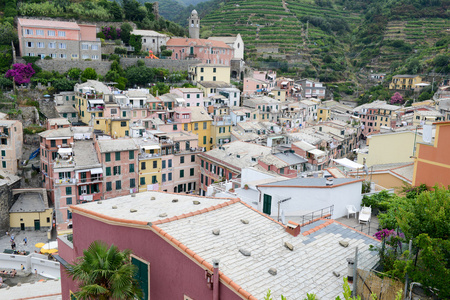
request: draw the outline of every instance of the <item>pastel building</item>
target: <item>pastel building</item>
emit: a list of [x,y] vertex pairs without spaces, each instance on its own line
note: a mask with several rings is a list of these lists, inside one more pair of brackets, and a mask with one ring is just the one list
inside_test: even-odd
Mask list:
[[212,65],[208,64],[197,64],[199,65],[190,66],[189,71],[189,76],[191,81],[195,84],[199,82],[208,81],[216,82],[217,81],[224,82],[228,84],[230,83],[230,66],[216,64]]
[[159,33],[155,31],[149,30],[133,30],[130,34],[141,36],[142,47],[142,51],[147,51],[145,52],[151,51],[155,54],[159,54],[161,51],[161,46],[165,46],[170,37],[164,34]]
[[225,43],[234,49],[234,57],[232,58],[242,60],[244,59],[244,43],[240,34],[239,33],[235,36],[231,37],[209,37],[208,39],[210,40],[221,41]]
[[19,47],[21,56],[38,56],[42,58],[48,56],[54,59],[86,59],[97,60],[101,59],[101,41],[96,36],[96,25],[80,24],[73,22],[56,21],[52,20],[28,19],[18,18],[18,29]]
[[22,159],[23,133],[22,121],[14,120],[8,120],[0,119],[0,144],[1,166],[1,170],[9,172],[13,174],[17,174],[19,165],[19,163]]
[[221,41],[193,38],[171,38],[167,43],[167,49],[172,51],[172,56],[171,58],[176,60],[193,59],[201,60],[203,64],[213,64],[229,66],[231,65],[231,61],[234,56],[234,49]]
[[326,92],[326,88],[322,83],[306,79],[301,79],[298,83],[301,87],[301,94],[303,98],[311,98],[324,99],[325,97]]
[[220,299],[233,300],[244,299],[253,300],[265,298],[269,285],[274,299],[280,299],[282,294],[288,299],[302,299],[313,290],[320,299],[333,299],[342,294],[342,277],[337,277],[332,273],[347,274],[348,265],[347,258],[354,256],[354,247],[342,247],[338,242],[330,243],[330,239],[338,240],[345,236],[350,245],[358,245],[358,268],[369,269],[377,263],[378,257],[369,251],[370,245],[380,246],[380,242],[374,238],[348,227],[336,221],[323,218],[305,228],[296,223],[290,223],[286,226],[260,212],[253,209],[237,198],[215,198],[157,192],[144,192],[135,195],[115,198],[96,203],[88,203],[71,207],[73,211],[73,243],[62,236],[58,237],[59,251],[55,258],[61,262],[61,291],[63,300],[70,300],[70,293],[78,290],[77,282],[73,281],[64,269],[75,262],[75,257],[80,257],[93,241],[101,240],[108,245],[115,244],[120,250],[131,249],[131,262],[138,270],[136,277],[144,294],[142,299],[162,300],[173,299]]
[[179,96],[184,99],[186,108],[187,107],[194,106],[203,106],[203,91],[197,88],[175,88],[170,91],[170,92]]

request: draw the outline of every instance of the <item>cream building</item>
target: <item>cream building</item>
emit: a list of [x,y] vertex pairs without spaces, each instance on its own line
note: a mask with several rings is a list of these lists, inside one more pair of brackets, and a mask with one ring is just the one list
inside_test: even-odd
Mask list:
[[205,81],[220,81],[225,82],[229,84],[230,82],[230,66],[222,65],[200,64],[189,67],[189,73],[191,81],[195,83]]

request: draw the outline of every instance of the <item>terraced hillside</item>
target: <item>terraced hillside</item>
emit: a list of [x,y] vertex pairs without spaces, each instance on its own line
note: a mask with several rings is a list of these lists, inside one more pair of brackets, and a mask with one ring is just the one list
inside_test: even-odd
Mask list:
[[208,15],[202,20],[202,24],[210,27],[214,35],[227,35],[240,33],[246,43],[247,50],[253,51],[266,45],[277,46],[282,54],[293,54],[309,49],[322,47],[335,42],[333,31],[326,27],[344,21],[348,24],[358,23],[360,19],[359,14],[348,13],[339,7],[329,8],[319,7],[312,3],[296,1],[291,2],[267,0],[232,0],[226,2],[220,9]]

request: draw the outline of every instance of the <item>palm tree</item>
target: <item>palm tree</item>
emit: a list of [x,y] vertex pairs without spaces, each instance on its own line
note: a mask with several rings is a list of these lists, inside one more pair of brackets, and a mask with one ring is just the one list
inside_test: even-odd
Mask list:
[[78,299],[131,299],[142,298],[143,294],[138,282],[134,277],[137,271],[137,267],[131,263],[130,258],[131,250],[120,251],[117,246],[113,245],[108,248],[107,244],[101,241],[94,241],[87,250],[83,251],[83,256],[78,258],[78,261],[73,265],[69,265],[68,272],[72,279],[80,282],[79,291],[75,294]]

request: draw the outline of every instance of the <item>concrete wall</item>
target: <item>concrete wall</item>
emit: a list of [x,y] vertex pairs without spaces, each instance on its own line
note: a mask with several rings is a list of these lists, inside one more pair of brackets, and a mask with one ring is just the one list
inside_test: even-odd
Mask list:
[[20,270],[22,264],[24,265],[25,271],[30,272],[34,274],[35,270],[36,270],[38,274],[46,277],[55,278],[60,278],[60,263],[50,260],[44,255],[33,253],[27,256],[21,255],[10,254],[6,254],[0,253],[0,266],[5,269],[13,269]]
[[261,192],[261,201],[259,204],[259,210],[263,212],[263,195],[267,194],[272,196],[271,211],[270,215],[276,218],[278,214],[278,200],[282,200],[290,197],[291,199],[281,204],[281,208],[286,216],[299,216],[334,205],[334,209],[332,217],[334,219],[342,217],[347,215],[346,205],[354,205],[359,212],[362,198],[361,193],[361,181],[358,182],[339,186],[318,188],[310,187],[258,187]]
[[[72,68],[79,68],[83,70],[89,67],[95,69],[98,74],[105,75],[110,69],[112,61],[94,61],[72,60],[53,60],[41,60],[36,62],[36,64],[46,71],[57,71],[62,74]],[[196,60],[174,60],[166,59],[162,60],[150,59],[144,59],[146,67],[157,68],[164,68],[170,71],[188,71],[188,66],[200,63],[202,61]],[[135,65],[140,58],[124,58],[126,57],[120,59],[120,64],[125,68]]]
[[0,235],[2,231],[3,233],[9,231],[10,221],[9,213],[9,209],[11,208],[14,203],[14,199],[12,195],[11,189],[19,188],[20,186],[20,180],[19,180],[11,185],[5,184],[0,186]]

